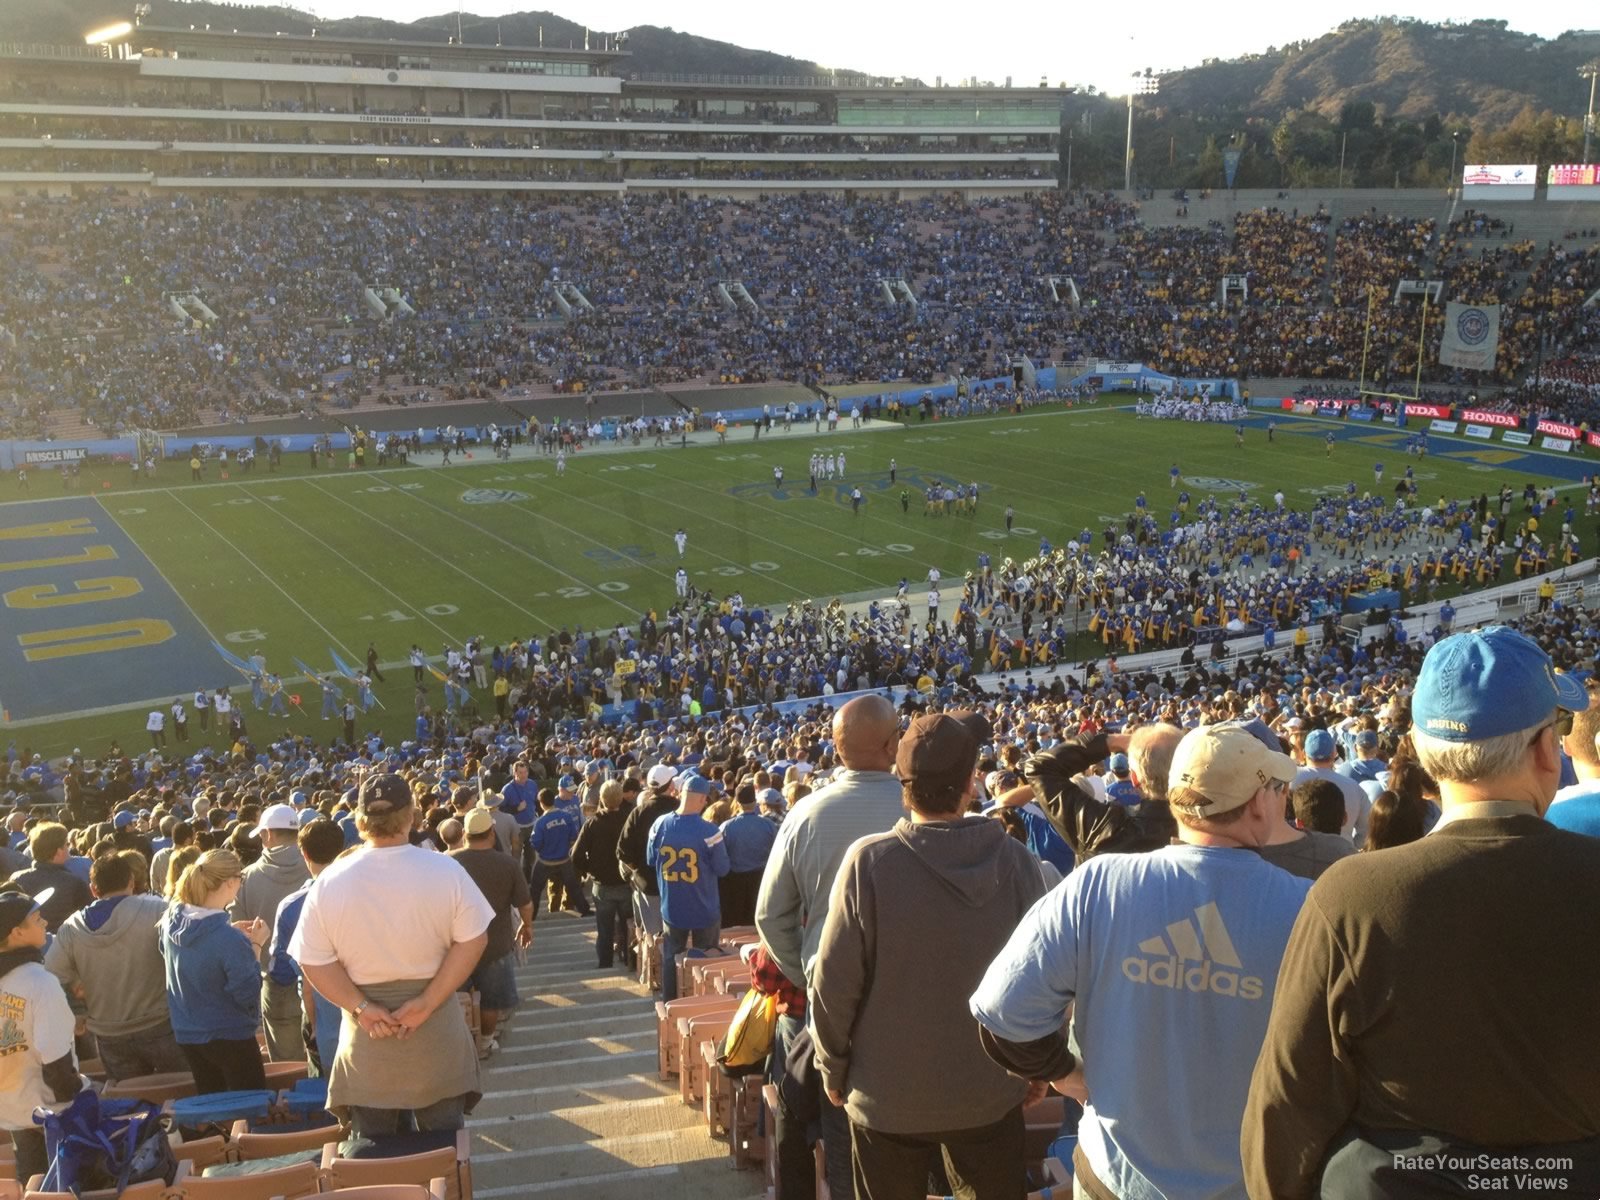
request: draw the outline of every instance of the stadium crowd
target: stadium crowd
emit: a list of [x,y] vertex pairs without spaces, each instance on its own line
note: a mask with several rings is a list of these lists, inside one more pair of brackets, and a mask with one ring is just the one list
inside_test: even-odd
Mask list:
[[[599,970],[660,954],[659,981],[673,995],[675,951],[716,945],[720,927],[756,924],[755,984],[778,995],[779,1196],[814,1194],[808,1114],[820,1125],[830,1186],[846,1195],[927,1188],[927,1152],[944,1146],[942,1187],[987,1200],[1021,1194],[1021,1106],[1050,1083],[1067,1097],[1079,1194],[1308,1196],[1377,1169],[1347,1147],[1386,1128],[1413,1144],[1563,1151],[1567,1178],[1593,1182],[1600,1099],[1588,1062],[1594,980],[1579,956],[1548,956],[1507,912],[1580,931],[1600,913],[1600,794],[1594,669],[1600,623],[1586,608],[1554,606],[1507,629],[1359,643],[1335,637],[1283,658],[1257,654],[1155,674],[1095,665],[1041,682],[1012,672],[989,689],[961,684],[782,712],[773,707],[645,723],[494,719],[387,744],[381,737],[220,742],[206,725],[181,749],[102,753],[51,765],[14,751],[7,764],[0,974],[25,1051],[7,1058],[5,1121],[25,1175],[45,1152],[27,1117],[33,1103],[62,1103],[80,1087],[74,1022],[110,1079],[189,1069],[205,1091],[260,1086],[259,1032],[277,1060],[308,1056],[358,1133],[459,1128],[518,999],[512,965],[547,899],[596,916]],[[1448,1078],[1467,1027],[1498,1067],[1494,1092]],[[1424,1002],[1441,981],[1482,979],[1496,984],[1442,1025]],[[1404,1031],[1359,1021],[1373,994],[1406,997]],[[485,1033],[472,1044],[450,996],[467,985],[480,992]],[[1512,1045],[1497,1022],[1537,994],[1541,1019]],[[1373,946],[1338,938],[1343,920],[1384,926]],[[1482,855],[1463,889],[1448,885],[1465,854]],[[1363,967],[1347,984],[1328,985],[1348,953]],[[1070,950],[1108,937],[1111,958]],[[1167,1105],[1177,1077],[1193,1102]],[[1201,940],[1178,940],[1198,912]],[[1364,1072],[1392,1087],[1356,1089]],[[938,929],[939,956],[918,949]],[[540,652],[556,666],[570,646]]]
[[[998,373],[1009,359],[1141,361],[1184,376],[1353,378],[1368,335],[1365,287],[1380,287],[1386,301],[1373,307],[1368,380],[1411,380],[1415,375],[1416,309],[1386,302],[1398,278],[1440,272],[1465,294],[1506,303],[1498,379],[1510,382],[1542,366],[1541,346],[1585,346],[1600,319],[1580,304],[1600,283],[1600,255],[1591,247],[1479,241],[1476,227],[1454,227],[1441,239],[1430,223],[1368,215],[1337,230],[1326,296],[1326,214],[1243,213],[1229,230],[1142,226],[1133,207],[1106,196],[1078,192],[985,202],[774,197],[745,201],[638,198],[564,203],[477,197],[446,205],[395,196],[377,208],[357,198],[141,198],[110,193],[18,201],[0,235],[16,281],[0,300],[7,432],[37,432],[56,411],[81,412],[86,428],[115,431],[349,407],[387,391],[441,399],[449,388],[481,387],[498,396],[754,377],[821,383],[863,379],[920,380]],[[400,287],[417,316],[376,321],[361,298],[367,285]],[[194,290],[219,318],[210,324],[176,324],[165,299]],[[1040,280],[1067,272],[1077,281],[1082,307],[1051,303]],[[742,281],[757,307],[729,310],[714,294],[717,280]],[[554,292],[571,284],[591,303],[564,320]],[[1222,272],[1244,276],[1249,300],[1217,295]],[[881,282],[904,279],[918,303],[886,303]],[[1451,382],[1429,355],[1424,378]],[[1557,410],[1564,393],[1550,387],[1539,402]],[[1429,309],[1430,338],[1437,338],[1442,312]]]

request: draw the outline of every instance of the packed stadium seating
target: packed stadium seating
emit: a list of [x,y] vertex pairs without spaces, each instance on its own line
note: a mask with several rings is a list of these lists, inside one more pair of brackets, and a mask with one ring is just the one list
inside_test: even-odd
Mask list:
[[[991,373],[1008,359],[1142,361],[1178,374],[1349,380],[1367,355],[1369,380],[1415,377],[1417,306],[1393,300],[1401,279],[1444,279],[1451,297],[1508,304],[1495,384],[1520,382],[1542,359],[1594,342],[1600,310],[1582,306],[1600,285],[1600,257],[1593,237],[1556,239],[1469,211],[1455,215],[1442,237],[1434,218],[1289,203],[1176,224],[1108,195],[1073,193],[976,202],[787,196],[741,200],[637,198],[553,204],[504,197],[156,198],[111,192],[11,201],[0,234],[12,284],[0,298],[0,436],[81,436],[136,427],[176,428],[347,409],[385,394],[425,400],[608,390],[673,382],[778,379],[817,383]],[[366,311],[366,286],[398,287],[417,314],[383,322]],[[1435,362],[1443,311],[1430,308],[1425,382],[1474,385]],[[195,291],[218,320],[179,322],[167,296]],[[1054,301],[1045,277],[1066,274],[1077,281],[1082,307]],[[742,281],[756,306],[730,310],[715,292],[720,281]],[[564,318],[555,285],[574,285],[589,303]],[[1218,298],[1223,274],[1244,275],[1249,297]],[[885,297],[885,281],[905,280],[916,303]]]

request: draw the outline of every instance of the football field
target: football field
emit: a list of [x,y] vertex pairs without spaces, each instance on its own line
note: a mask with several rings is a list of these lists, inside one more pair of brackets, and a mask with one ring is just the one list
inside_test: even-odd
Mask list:
[[[666,610],[680,564],[697,588],[742,593],[748,605],[889,595],[906,576],[917,604],[930,565],[955,583],[981,552],[1020,559],[1126,516],[1140,490],[1163,525],[1176,500],[1167,475],[1176,462],[1190,494],[1232,498],[1242,488],[1265,505],[1280,487],[1297,508],[1353,482],[1372,490],[1374,462],[1386,463],[1385,494],[1411,462],[1425,503],[1539,479],[1572,486],[1589,468],[1585,460],[1436,437],[1425,461],[1405,458],[1405,431],[1280,416],[1270,444],[1264,414],[1252,415],[1243,449],[1228,425],[1142,420],[1104,400],[1098,406],[1006,416],[762,437],[737,428],[722,445],[709,433],[687,446],[587,450],[570,456],[565,469],[524,449],[508,463],[480,454],[444,468],[436,451],[403,468],[309,471],[302,456],[287,456],[283,471],[192,482],[183,463],[165,465],[161,478],[132,485],[120,468],[85,468],[82,491],[61,496],[48,473],[0,510],[0,703],[17,745],[52,754],[117,735],[128,750],[143,745],[143,710],[206,687],[248,688],[211,645],[214,640],[242,658],[259,652],[285,680],[301,675],[294,660],[327,670],[333,653],[360,664],[371,644],[384,664],[403,663],[413,643],[433,657],[477,634],[498,645],[567,628],[635,625],[645,609]],[[413,714],[411,671],[398,665],[375,691],[386,707],[370,723],[392,736],[409,734]],[[978,482],[982,496],[975,515],[924,516],[921,492],[933,481]],[[806,461],[814,450],[847,456],[844,475],[809,492]],[[290,686],[312,714],[292,713],[289,726],[323,738],[312,687]],[[255,740],[279,732],[282,723],[251,715]],[[1009,503],[1016,519],[1008,538],[1002,514]],[[673,536],[681,528],[688,539],[681,561]],[[849,499],[856,486],[866,499],[858,514]],[[1330,428],[1339,437],[1330,457],[1323,440]]]

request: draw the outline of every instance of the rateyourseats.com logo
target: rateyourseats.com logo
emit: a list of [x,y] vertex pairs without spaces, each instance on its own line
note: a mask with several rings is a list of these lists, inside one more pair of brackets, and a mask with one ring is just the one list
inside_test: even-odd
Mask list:
[[1122,961],[1122,972],[1133,983],[1256,1000],[1264,996],[1264,983],[1259,977],[1241,974],[1243,965],[1215,902],[1196,908],[1193,920],[1186,919],[1169,924],[1164,933],[1138,943],[1139,956],[1129,956]]

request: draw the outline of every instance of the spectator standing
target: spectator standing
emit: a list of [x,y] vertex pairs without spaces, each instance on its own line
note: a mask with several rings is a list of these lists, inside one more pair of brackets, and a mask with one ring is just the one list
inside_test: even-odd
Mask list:
[[1573,728],[1562,742],[1578,781],[1559,790],[1546,814],[1546,820],[1560,828],[1600,838],[1600,740],[1600,684],[1591,676],[1586,683],[1590,704],[1588,708],[1574,715]]
[[579,883],[577,871],[572,862],[572,849],[583,824],[577,812],[561,803],[557,794],[547,787],[539,795],[540,815],[533,825],[529,844],[534,856],[531,880],[533,915],[537,917],[547,885],[551,885],[552,912],[561,907],[574,907],[580,916],[589,916],[590,907]]
[[[843,766],[826,786],[811,794],[785,818],[770,856],[757,899],[756,924],[768,954],[796,988],[808,990],[833,887],[846,853],[858,839],[892,829],[904,813],[901,783],[892,775],[900,734],[898,717],[891,702],[875,693],[848,701],[834,716],[832,730],[835,752]],[[845,1200],[855,1194],[849,1123],[842,1107],[824,1102],[821,1107],[821,1130],[826,1150],[826,1177],[832,1196]],[[804,1023],[792,1015],[783,1015],[775,1032],[774,1055],[783,1062],[789,1044],[802,1033]],[[792,1113],[779,1113],[780,1142]]]
[[515,1011],[520,1001],[515,978],[514,947],[526,948],[532,944],[533,904],[527,880],[515,859],[495,847],[496,835],[493,813],[481,806],[468,811],[462,823],[466,848],[452,851],[450,856],[466,870],[495,914],[488,928],[486,946],[469,982],[480,993],[481,1035],[480,1056],[498,1049],[496,1033],[500,1021]]
[[3,1051],[0,1055],[0,1124],[10,1136],[18,1178],[25,1180],[48,1169],[44,1132],[32,1122],[36,1107],[56,1107],[75,1096],[84,1085],[74,1053],[75,1020],[59,981],[42,964],[42,951],[49,934],[38,903],[23,892],[0,893],[0,1003],[3,1007]]
[[231,850],[207,850],[181,875],[175,899],[160,923],[167,995],[175,1038],[188,1061],[199,1093],[265,1088],[265,1074],[256,1036],[261,1023],[260,949],[267,943],[271,929],[260,919],[232,925],[225,911],[237,895],[243,877],[239,859]]
[[611,968],[618,952],[629,970],[635,969],[628,930],[631,907],[632,888],[622,874],[616,851],[629,813],[624,807],[626,796],[622,782],[609,779],[599,790],[599,812],[585,823],[574,846],[573,863],[580,876],[593,882],[597,933],[598,967]]
[[[1317,882],[1291,936],[1243,1124],[1242,1149],[1249,1194],[1256,1200],[1293,1200],[1320,1195],[1429,1196],[1487,1190],[1529,1195],[1534,1189],[1509,1169],[1472,1165],[1473,1155],[1543,1159],[1522,1172],[1554,1193],[1588,1196],[1600,1192],[1600,1051],[1600,981],[1588,956],[1564,948],[1585,945],[1600,921],[1600,842],[1553,827],[1542,819],[1556,791],[1562,769],[1558,743],[1570,713],[1586,710],[1590,700],[1579,680],[1554,672],[1550,658],[1531,638],[1501,625],[1440,640],[1425,657],[1412,698],[1413,744],[1421,765],[1438,783],[1444,814],[1430,836],[1336,865]],[[1438,1154],[1447,1160],[1428,1169],[1406,1167],[1409,1157]]]
[[[1088,737],[1069,738],[1025,761],[1022,775],[1032,785],[1036,801],[1079,862],[1099,853],[1146,852],[1170,845],[1177,829],[1166,799],[1168,769],[1184,731],[1168,724],[1143,726],[1131,734],[1098,733]],[[1130,782],[1140,799],[1131,806],[1100,799],[1075,781],[1097,763],[1126,752]],[[1036,853],[1045,847],[1035,844]]]
[[658,937],[661,932],[660,892],[656,874],[647,857],[648,837],[655,821],[678,807],[674,787],[677,769],[666,763],[658,763],[647,772],[646,781],[649,790],[640,794],[637,806],[625,819],[619,840],[617,852],[620,870],[629,879],[634,891],[633,899],[636,925],[641,937]]
[[1346,799],[1346,818],[1341,832],[1359,848],[1365,840],[1369,799],[1359,784],[1336,769],[1337,747],[1333,734],[1325,729],[1315,729],[1306,735],[1303,748],[1307,764],[1296,773],[1292,784],[1296,788],[1314,779],[1327,779],[1339,786]]
[[307,867],[309,878],[306,884],[281,902],[275,915],[268,959],[267,974],[276,985],[299,988],[301,1008],[307,1020],[301,1034],[311,1060],[320,1076],[325,1077],[335,1057],[342,1020],[340,1010],[306,983],[298,964],[287,951],[306,897],[315,879],[345,850],[343,831],[333,821],[316,818],[303,826],[298,834],[297,847]]
[[1376,730],[1362,729],[1354,733],[1353,742],[1356,756],[1337,767],[1339,773],[1358,783],[1378,781],[1379,775],[1387,770],[1387,763],[1379,753],[1379,739]]
[[149,870],[152,892],[163,893],[171,858],[178,851],[194,843],[194,827],[186,820],[172,819],[169,844],[155,851],[151,860]]
[[728,873],[728,852],[720,829],[702,817],[712,787],[709,778],[692,773],[679,782],[677,811],[660,816],[651,827],[646,849],[646,859],[656,874],[660,893],[663,930],[661,982],[664,999],[677,998],[676,956],[690,948],[713,950],[719,943],[721,924],[719,880]]
[[[229,910],[234,921],[262,921],[270,932],[282,901],[309,883],[310,875],[298,846],[299,816],[290,804],[270,804],[262,813],[251,835],[262,842],[261,857],[244,869],[238,893]],[[262,1003],[268,1058],[277,1061],[292,1061],[304,1058],[305,1048],[301,1030],[304,1018],[297,982],[287,986],[273,982],[270,973],[263,974]],[[263,970],[268,964],[270,936],[260,947]]]
[[1270,838],[1257,849],[1263,858],[1293,875],[1313,881],[1338,860],[1358,853],[1355,847],[1341,832],[1345,813],[1343,793],[1330,780],[1316,779],[1294,788],[1288,797],[1289,805],[1285,820],[1272,829]]
[[[1284,943],[1309,885],[1264,861],[1255,851],[1284,819],[1283,799],[1295,765],[1237,724],[1192,729],[1178,745],[1169,776],[1168,801],[1178,824],[1179,843],[1144,854],[1101,854],[1081,865],[1028,914],[991,966],[971,999],[985,1048],[1002,1065],[1027,1079],[1052,1081],[1055,1089],[1087,1103],[1074,1158],[1074,1189],[1095,1199],[1141,1196],[1238,1196],[1243,1186],[1237,1138],[1253,1065],[1262,1040]],[[1069,1049],[1062,1023],[1070,1006],[1077,1051]]]
[[69,916],[89,904],[93,898],[87,880],[68,868],[70,834],[65,826],[54,822],[39,822],[28,833],[28,850],[34,866],[16,874],[11,879],[25,894],[40,899],[41,911],[49,931],[54,934]]
[[135,880],[131,864],[122,855],[105,855],[95,860],[90,870],[94,902],[65,921],[49,945],[43,962],[69,993],[81,999],[86,1009],[88,1030],[95,1038],[99,1057],[110,1080],[117,1081],[150,1074],[189,1071],[189,1064],[174,1037],[169,1009],[159,927],[168,905],[158,894],[134,894]]
[[409,835],[416,816],[411,790],[398,774],[370,775],[359,788],[355,820],[365,848],[330,865],[309,890],[289,948],[313,988],[346,1011],[348,1022],[329,1073],[329,1107],[347,1115],[356,1133],[367,1136],[396,1133],[407,1113],[418,1130],[458,1129],[479,1094],[478,1055],[454,998],[481,958],[494,912],[462,867],[449,857],[410,844]]
[[722,919],[727,926],[753,925],[757,899],[763,874],[778,833],[778,827],[757,812],[757,790],[754,783],[747,781],[738,787],[735,796],[740,811],[720,825],[728,848],[729,871],[720,884]]
[[925,1196],[930,1154],[941,1152],[954,1194],[974,1200],[1013,1200],[1025,1192],[1022,1105],[1028,1086],[984,1055],[967,999],[1022,917],[1045,890],[1035,858],[999,824],[964,811],[975,798],[979,741],[967,725],[943,713],[918,717],[898,743],[897,765],[908,813],[891,831],[858,840],[840,867],[816,959],[811,1011],[823,1082],[831,1103],[843,1105],[850,1119],[855,1194],[873,1198]]
[[527,857],[527,842],[538,813],[538,783],[530,777],[529,763],[519,758],[512,766],[512,778],[501,789],[501,809],[513,817],[518,825],[519,840],[517,846],[508,848],[530,874],[532,867],[531,859]]

